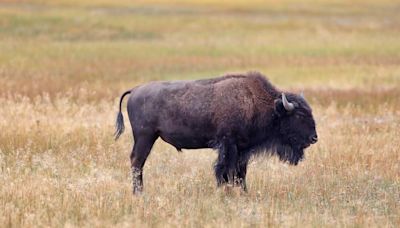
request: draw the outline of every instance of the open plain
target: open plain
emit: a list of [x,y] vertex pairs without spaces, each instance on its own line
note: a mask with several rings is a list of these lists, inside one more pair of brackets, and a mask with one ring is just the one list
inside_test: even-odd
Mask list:
[[[0,226],[5,227],[111,227],[230,227],[234,226],[253,227],[279,226],[334,227],[400,227],[400,3],[395,1],[295,0],[273,1],[152,0],[148,1],[108,0],[6,0],[0,2]],[[213,170],[216,153],[210,150],[177,151],[159,139],[146,163],[144,171],[145,193],[139,197],[132,196],[129,155],[133,142],[128,121],[126,133],[116,143],[113,139],[114,123],[118,107],[119,96],[127,89],[152,80],[175,80],[208,78],[231,72],[244,72],[255,69],[267,75],[273,84],[285,90],[303,92],[314,110],[320,142],[306,150],[306,159],[296,167],[281,163],[274,157],[254,159],[248,168],[248,194],[228,193],[216,188]]]

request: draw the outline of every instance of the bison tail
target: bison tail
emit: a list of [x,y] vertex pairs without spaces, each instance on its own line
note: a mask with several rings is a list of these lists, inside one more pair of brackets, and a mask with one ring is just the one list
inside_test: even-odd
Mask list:
[[117,140],[124,131],[125,130],[124,121],[123,115],[121,111],[120,111],[117,116],[117,118],[115,126],[116,130],[114,134],[115,140]]
[[129,91],[127,91],[121,96],[119,106],[119,112],[118,112],[115,126],[116,130],[114,134],[115,140],[117,140],[124,131],[125,130],[124,121],[123,115],[121,109],[123,99],[126,95],[131,93],[130,89]]

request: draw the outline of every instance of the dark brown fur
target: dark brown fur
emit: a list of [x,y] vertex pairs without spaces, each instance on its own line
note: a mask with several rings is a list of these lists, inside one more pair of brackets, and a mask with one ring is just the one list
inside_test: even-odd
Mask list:
[[215,167],[215,171],[218,185],[230,182],[240,184],[245,191],[246,189],[245,179],[248,161],[251,155],[267,150],[277,154],[284,161],[288,161],[292,164],[297,164],[303,157],[303,150],[316,140],[309,140],[316,137],[315,124],[312,115],[311,109],[303,98],[294,94],[286,93],[288,100],[297,106],[295,110],[290,112],[286,111],[282,104],[281,91],[277,90],[261,73],[251,72],[246,74],[228,75],[219,78],[191,81],[163,82],[154,82],[140,86],[130,91],[125,92],[120,101],[120,111],[117,118],[117,124],[116,139],[124,130],[121,103],[124,96],[131,93],[128,103],[128,112],[135,142],[131,155],[131,162],[134,175],[134,192],[140,192],[143,186],[142,179],[142,170],[146,159],[156,139],[160,137],[165,141],[174,146],[179,150],[184,149],[213,148],[218,150],[219,154]]

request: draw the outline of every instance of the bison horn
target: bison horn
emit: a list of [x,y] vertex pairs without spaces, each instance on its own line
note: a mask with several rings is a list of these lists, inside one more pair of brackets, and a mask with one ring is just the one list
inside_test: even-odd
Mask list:
[[294,110],[294,104],[289,102],[288,101],[284,93],[282,93],[282,100],[284,108],[289,112]]

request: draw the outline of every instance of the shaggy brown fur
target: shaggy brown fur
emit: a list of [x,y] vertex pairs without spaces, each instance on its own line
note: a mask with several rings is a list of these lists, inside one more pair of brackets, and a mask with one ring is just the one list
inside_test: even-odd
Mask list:
[[257,72],[250,72],[246,74],[234,74],[212,79],[189,81],[163,82],[154,82],[140,86],[123,94],[120,101],[120,112],[117,118],[117,124],[116,139],[124,130],[121,103],[124,96],[131,93],[128,103],[128,112],[133,132],[135,143],[131,156],[132,169],[135,173],[134,184],[134,193],[142,190],[142,168],[155,140],[159,137],[179,150],[184,149],[211,148],[218,149],[219,155],[215,167],[215,171],[218,185],[229,182],[240,184],[245,191],[246,189],[245,179],[248,161],[251,155],[255,154],[259,151],[267,150],[275,152],[284,161],[288,161],[292,164],[297,164],[303,157],[303,149],[316,141],[315,125],[310,106],[302,97],[291,93],[286,94],[287,99],[297,108],[289,111],[283,106],[282,92],[277,89],[261,74]]

